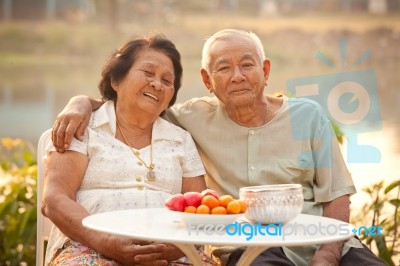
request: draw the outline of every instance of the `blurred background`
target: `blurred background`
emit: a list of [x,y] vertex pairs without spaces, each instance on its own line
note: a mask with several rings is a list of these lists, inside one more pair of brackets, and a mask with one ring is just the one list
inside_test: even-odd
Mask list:
[[[400,177],[400,170],[396,165],[400,160],[400,0],[155,0],[147,1],[119,0],[0,0],[0,137],[16,137],[26,139],[35,145],[41,133],[51,127],[57,115],[73,95],[82,94],[98,97],[97,85],[102,67],[109,55],[130,37],[145,34],[151,31],[161,32],[174,41],[182,54],[184,70],[183,85],[178,98],[178,102],[207,94],[199,75],[201,50],[205,37],[223,28],[238,28],[251,30],[258,34],[263,42],[266,54],[273,62],[267,93],[286,93],[286,81],[295,78],[369,69],[375,71],[382,118],[382,129],[359,136],[360,142],[378,147],[381,152],[381,162],[373,164],[359,164],[349,165],[358,187],[381,178],[392,179]],[[347,51],[345,61],[341,67],[339,43],[341,39],[347,40]],[[334,68],[316,59],[316,53],[321,53],[339,67]],[[351,66],[368,49],[372,55],[356,67]]]
[[[0,0],[0,138],[8,137],[26,139],[35,146],[41,133],[51,127],[57,115],[72,96],[83,93],[98,99],[97,85],[102,67],[109,55],[130,37],[145,34],[151,31],[161,32],[174,41],[182,55],[184,70],[183,85],[178,98],[178,102],[208,94],[203,85],[199,75],[201,50],[205,37],[224,28],[238,28],[254,31],[262,39],[267,57],[272,60],[272,68],[266,93],[286,94],[286,82],[290,79],[369,69],[375,72],[382,123],[381,129],[359,135],[359,142],[377,147],[381,153],[381,160],[377,163],[347,163],[359,191],[383,179],[387,183],[400,178],[400,140],[400,0],[150,0],[146,1],[124,0]],[[365,193],[358,193],[352,197],[353,208],[360,209],[371,197]],[[342,64],[339,43],[344,38],[347,42],[346,58]],[[357,66],[353,65],[366,50],[372,54]],[[317,53],[323,54],[332,64],[327,64],[316,58]],[[341,147],[346,148],[346,139]]]

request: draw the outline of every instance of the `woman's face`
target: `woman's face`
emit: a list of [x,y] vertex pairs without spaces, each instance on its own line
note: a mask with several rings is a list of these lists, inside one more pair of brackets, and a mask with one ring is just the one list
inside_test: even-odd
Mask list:
[[174,68],[171,59],[162,52],[150,48],[141,49],[136,57],[135,62],[131,67],[129,71],[126,75],[114,88],[117,92],[118,96],[118,103],[120,110],[126,109],[127,111],[144,112],[151,114],[160,115],[168,106],[174,94]]

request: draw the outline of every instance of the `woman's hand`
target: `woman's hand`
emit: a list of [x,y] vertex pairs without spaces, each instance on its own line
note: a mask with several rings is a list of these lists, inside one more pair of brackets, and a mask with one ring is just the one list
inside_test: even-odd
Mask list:
[[162,253],[162,258],[168,261],[171,261],[176,260],[186,255],[180,250],[180,249],[175,246],[171,244],[164,244],[166,247]]
[[108,235],[102,243],[98,243],[98,247],[95,247],[95,249],[105,256],[123,265],[148,265],[159,266],[168,265],[168,262],[166,258],[164,258],[164,252],[169,248],[164,244],[157,244],[149,242],[143,241],[138,241],[126,238]]

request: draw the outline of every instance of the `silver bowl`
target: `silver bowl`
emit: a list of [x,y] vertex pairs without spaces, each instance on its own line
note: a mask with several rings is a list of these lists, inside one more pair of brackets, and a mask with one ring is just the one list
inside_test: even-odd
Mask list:
[[293,220],[301,213],[303,206],[303,201],[302,186],[299,184],[278,184],[276,185],[268,185],[244,187],[240,188],[239,192],[240,198],[247,203],[247,211],[245,212],[245,216],[250,222],[255,223],[261,222],[263,224],[276,224],[280,222],[284,224]]

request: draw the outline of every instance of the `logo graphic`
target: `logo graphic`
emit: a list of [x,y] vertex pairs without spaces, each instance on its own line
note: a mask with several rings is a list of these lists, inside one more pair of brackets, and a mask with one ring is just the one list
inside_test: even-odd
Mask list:
[[[341,72],[323,75],[289,79],[286,84],[287,90],[290,94],[298,98],[307,98],[318,103],[329,117],[339,128],[345,132],[347,139],[347,163],[379,163],[381,160],[381,153],[376,147],[369,145],[358,144],[358,134],[380,130],[382,126],[376,76],[374,71],[370,69],[363,70]],[[300,122],[292,121],[292,133],[298,141],[305,140],[298,132],[301,132],[298,127],[302,126]],[[342,39],[339,43],[341,58],[342,68],[344,68],[347,42]],[[332,67],[337,68],[335,64],[320,52],[318,52],[315,58]],[[351,67],[357,66],[372,55],[371,51],[367,49],[356,61]],[[323,162],[325,167],[329,167],[331,160],[325,158]],[[330,141],[330,139],[323,139],[320,141]]]
[[378,226],[361,226],[357,228],[345,223],[339,224],[328,224],[324,225],[320,222],[313,224],[300,224],[296,222],[284,224],[280,222],[273,224],[264,225],[259,222],[254,224],[248,223],[241,223],[235,222],[227,225],[201,224],[194,225],[189,223],[188,228],[188,235],[201,235],[199,234],[212,235],[219,235],[240,236],[244,237],[247,241],[251,241],[255,236],[278,237],[284,241],[288,236],[301,236],[329,235],[334,236],[347,235],[351,232],[355,235],[361,236],[362,235],[369,235],[373,236],[380,235],[384,235],[382,227]]

